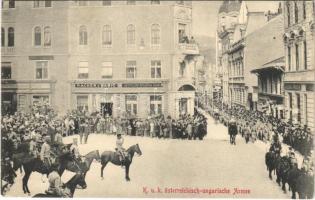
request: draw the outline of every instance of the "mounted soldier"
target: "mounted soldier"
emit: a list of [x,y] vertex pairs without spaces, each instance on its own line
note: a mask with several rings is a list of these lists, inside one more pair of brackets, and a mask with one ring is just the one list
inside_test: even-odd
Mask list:
[[274,152],[277,156],[281,156],[280,155],[282,147],[277,134],[276,133],[273,137],[273,141],[272,142],[269,150],[270,152]]
[[51,148],[49,144],[50,138],[50,136],[46,136],[44,139],[44,143],[42,144],[40,154],[40,158],[44,163],[44,164],[47,168],[48,170],[51,166],[51,165],[54,161],[51,156],[51,154],[54,154],[51,152]]
[[73,138],[73,143],[70,148],[70,152],[71,152],[76,163],[79,164],[82,160],[81,161],[81,156],[79,152],[78,143],[78,142],[77,138]]
[[126,156],[126,152],[125,148],[123,148],[124,139],[121,134],[122,133],[118,133],[117,135],[116,144],[116,150],[115,148],[116,152],[119,154],[119,159],[121,163],[122,168],[123,167],[125,162]]

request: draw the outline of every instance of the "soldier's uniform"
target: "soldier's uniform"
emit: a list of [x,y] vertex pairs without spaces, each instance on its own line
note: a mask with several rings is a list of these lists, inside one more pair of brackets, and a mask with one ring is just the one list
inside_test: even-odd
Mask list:
[[51,149],[49,143],[48,145],[49,138],[46,137],[44,142],[41,147],[40,158],[44,163],[47,167],[48,169],[51,166],[52,162],[50,154],[51,154]]

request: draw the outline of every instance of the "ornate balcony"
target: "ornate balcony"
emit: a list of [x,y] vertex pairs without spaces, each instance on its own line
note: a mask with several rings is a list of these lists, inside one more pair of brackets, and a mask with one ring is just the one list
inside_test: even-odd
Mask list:
[[15,53],[15,47],[1,47],[1,54],[4,55],[14,55]]
[[179,43],[178,45],[179,49],[183,54],[192,55],[198,55],[199,53],[199,49],[197,44],[195,43]]

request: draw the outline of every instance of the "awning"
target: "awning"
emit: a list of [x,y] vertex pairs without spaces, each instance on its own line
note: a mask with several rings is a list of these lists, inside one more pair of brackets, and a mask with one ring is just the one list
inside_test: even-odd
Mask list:
[[265,71],[269,71],[274,70],[284,72],[285,70],[285,61],[284,57],[280,57],[280,58],[274,60],[267,63],[266,63],[260,67],[255,69],[251,70],[251,73],[259,73]]

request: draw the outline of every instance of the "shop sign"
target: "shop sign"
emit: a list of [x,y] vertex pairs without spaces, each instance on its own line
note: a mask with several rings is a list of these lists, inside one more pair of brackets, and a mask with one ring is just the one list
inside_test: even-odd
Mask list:
[[116,83],[74,83],[74,87],[77,88],[116,88],[120,87],[125,88],[144,88],[161,87],[163,86],[162,83],[124,83],[120,84]]

